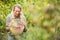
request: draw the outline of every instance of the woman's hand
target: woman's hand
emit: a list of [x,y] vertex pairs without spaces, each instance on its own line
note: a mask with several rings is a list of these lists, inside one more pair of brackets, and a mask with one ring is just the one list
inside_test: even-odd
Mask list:
[[8,27],[6,27],[6,31],[9,32],[10,30],[10,28]]

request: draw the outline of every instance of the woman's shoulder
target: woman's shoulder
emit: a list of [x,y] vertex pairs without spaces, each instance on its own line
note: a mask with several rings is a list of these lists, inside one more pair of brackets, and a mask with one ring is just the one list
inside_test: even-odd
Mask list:
[[8,14],[6,18],[11,18],[12,15],[10,14]]
[[25,19],[25,15],[21,15],[21,18]]

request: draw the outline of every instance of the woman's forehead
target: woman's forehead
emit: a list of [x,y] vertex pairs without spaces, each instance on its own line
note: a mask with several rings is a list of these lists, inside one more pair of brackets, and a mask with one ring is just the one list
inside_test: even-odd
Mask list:
[[13,9],[13,10],[18,9],[22,10],[21,9],[21,6],[19,5],[15,5]]
[[21,10],[21,9],[17,7],[16,6],[14,10]]

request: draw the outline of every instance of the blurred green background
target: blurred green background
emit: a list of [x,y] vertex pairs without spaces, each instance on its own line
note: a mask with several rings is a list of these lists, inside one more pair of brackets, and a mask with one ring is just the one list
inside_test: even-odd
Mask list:
[[23,40],[60,40],[59,38],[60,36],[59,37],[60,33],[60,17],[59,19],[60,15],[60,0],[0,0],[0,40],[7,40],[7,33],[5,29],[6,25],[5,26],[6,22],[6,17],[11,11],[14,5],[18,3],[21,4],[23,8],[23,12],[26,18],[27,24],[27,28],[28,30],[25,34],[24,32],[23,38],[24,36]]

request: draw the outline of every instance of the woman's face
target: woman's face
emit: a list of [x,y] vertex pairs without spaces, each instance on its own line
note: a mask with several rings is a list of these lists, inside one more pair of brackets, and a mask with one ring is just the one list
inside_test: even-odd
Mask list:
[[14,12],[13,10],[14,14],[15,17],[19,17],[21,13],[21,9],[17,7],[15,7]]

